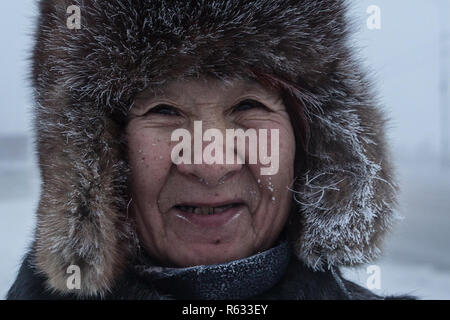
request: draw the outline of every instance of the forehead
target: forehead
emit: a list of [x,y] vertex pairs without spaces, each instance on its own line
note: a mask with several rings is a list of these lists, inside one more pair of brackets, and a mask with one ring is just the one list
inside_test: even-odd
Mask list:
[[188,102],[203,103],[214,103],[226,102],[230,100],[234,100],[244,95],[253,95],[264,99],[268,99],[277,97],[277,92],[273,89],[266,88],[256,81],[252,79],[234,79],[222,80],[214,78],[206,78],[190,78],[172,81],[166,84],[150,88],[140,94],[136,99],[139,100],[149,102],[160,99],[166,99],[177,102],[190,103]]

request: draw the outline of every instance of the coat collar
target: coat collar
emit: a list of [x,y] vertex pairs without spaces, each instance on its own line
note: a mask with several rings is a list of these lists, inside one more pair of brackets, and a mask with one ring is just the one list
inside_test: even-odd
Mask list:
[[144,258],[141,263],[135,266],[137,272],[148,280],[161,291],[175,296],[182,299],[247,299],[262,294],[278,283],[284,274],[289,263],[290,253],[288,241],[282,240],[276,246],[252,256],[222,264],[205,265],[183,268],[160,267],[148,257]]

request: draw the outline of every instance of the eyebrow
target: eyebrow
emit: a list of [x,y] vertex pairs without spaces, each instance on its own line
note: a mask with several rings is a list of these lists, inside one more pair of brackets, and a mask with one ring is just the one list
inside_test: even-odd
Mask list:
[[[167,86],[171,83],[165,83],[163,84],[159,83],[152,86],[143,91],[136,97],[134,105],[137,109],[141,109],[145,108],[154,101],[164,98],[170,100],[176,101],[180,95],[178,92],[174,92],[170,90],[167,90]],[[254,79],[248,78],[246,79],[237,79],[237,81],[242,81],[242,83],[235,88],[237,89],[231,91],[227,96],[239,96],[243,95],[247,92],[250,91],[254,93],[264,94],[264,98],[269,99],[273,99],[276,97],[274,95],[266,90],[264,91],[264,87],[258,82]],[[223,88],[229,88],[227,81],[220,84]]]

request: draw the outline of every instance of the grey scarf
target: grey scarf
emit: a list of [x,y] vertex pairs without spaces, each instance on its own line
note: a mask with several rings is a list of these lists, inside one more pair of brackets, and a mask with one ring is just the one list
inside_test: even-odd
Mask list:
[[287,240],[283,240],[274,247],[265,251],[246,258],[241,259],[222,264],[209,265],[205,265],[183,268],[159,267],[149,260],[142,264],[135,266],[138,273],[146,278],[158,289],[165,293],[171,294],[179,299],[203,299],[207,300],[224,299],[248,299],[263,293],[273,287],[281,278],[284,274],[289,263],[290,251]]

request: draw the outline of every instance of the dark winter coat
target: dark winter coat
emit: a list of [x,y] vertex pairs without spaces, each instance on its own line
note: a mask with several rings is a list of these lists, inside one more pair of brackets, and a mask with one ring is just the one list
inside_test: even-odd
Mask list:
[[[273,300],[369,300],[394,299],[414,299],[409,296],[391,296],[385,297],[379,296],[362,287],[355,284],[343,278],[337,269],[334,274],[330,271],[314,271],[306,266],[293,255],[280,280],[273,286],[261,294],[247,297],[244,299]],[[131,262],[107,294],[87,297],[84,299],[129,300],[138,300],[194,299],[180,291],[175,294],[162,290],[158,290],[147,278],[137,272]],[[37,273],[34,269],[33,254],[29,253],[21,266],[18,277],[8,293],[7,298],[11,299],[28,300],[32,299],[43,300],[51,300],[80,299],[76,294],[56,292],[46,285],[48,281],[44,275]],[[220,281],[216,285],[220,290]]]
[[[127,214],[129,199],[127,180],[129,170],[124,133],[127,115],[136,94],[152,86],[161,85],[175,79],[205,75],[223,79],[239,76],[250,77],[259,73],[275,75],[296,88],[295,97],[303,105],[309,129],[309,136],[303,170],[296,169],[293,208],[287,227],[292,258],[285,276],[267,295],[273,298],[338,299],[355,298],[373,299],[377,296],[341,278],[338,270],[340,266],[353,266],[370,262],[379,256],[381,240],[395,220],[396,186],[385,138],[385,118],[372,91],[369,80],[353,53],[349,40],[351,26],[346,15],[348,3],[342,0],[229,0],[169,1],[165,0],[41,0],[34,52],[32,78],[35,91],[34,124],[42,183],[33,248],[27,256],[8,298],[86,298],[90,297],[125,298],[156,298],[161,296],[133,270],[139,242],[132,221]],[[74,293],[66,287],[67,267],[78,264],[83,275],[82,288]],[[81,15],[81,29],[69,29],[67,23],[69,5],[79,5]]]

